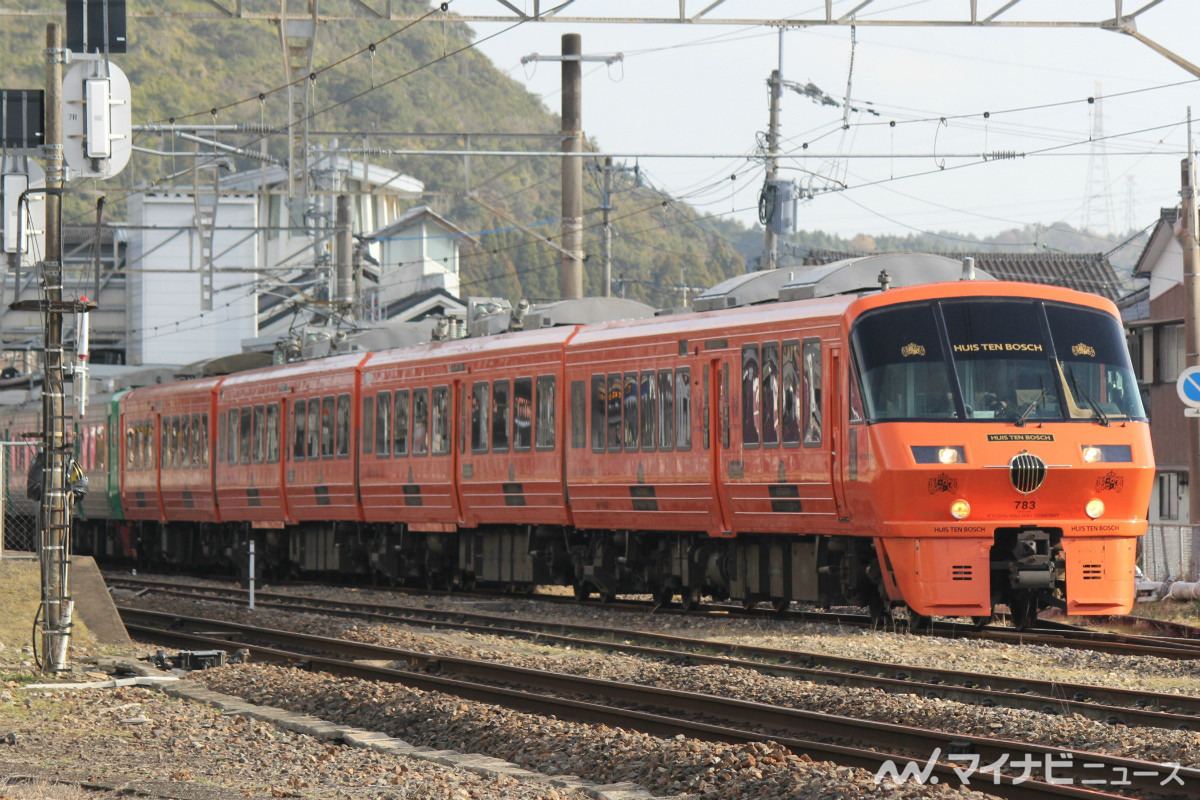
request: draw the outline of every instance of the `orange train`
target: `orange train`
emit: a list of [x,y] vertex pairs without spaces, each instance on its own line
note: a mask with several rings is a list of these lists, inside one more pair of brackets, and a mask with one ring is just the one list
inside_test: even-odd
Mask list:
[[863,604],[880,615],[989,617],[1003,603],[1021,626],[1050,604],[1074,614],[1124,614],[1133,604],[1136,545],[1144,530],[1154,468],[1147,422],[1115,307],[1097,296],[1042,285],[962,280],[628,321],[559,327],[348,355],[132,390],[112,399],[105,417],[113,454],[96,477],[120,496],[79,521],[78,548],[104,555],[127,550],[145,564],[238,565],[249,539],[269,569],[290,573],[331,572],[438,586],[571,584],[579,596],[638,593],[694,605],[704,596],[753,603]]

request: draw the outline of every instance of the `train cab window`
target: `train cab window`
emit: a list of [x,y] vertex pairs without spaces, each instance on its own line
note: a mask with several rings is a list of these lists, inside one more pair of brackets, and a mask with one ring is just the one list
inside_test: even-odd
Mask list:
[[592,413],[592,450],[601,453],[605,448],[607,424],[607,388],[606,377],[602,374],[592,376],[591,381]]
[[451,438],[449,427],[449,388],[445,386],[438,386],[433,388],[431,398],[431,452],[435,455],[443,455],[450,452]]
[[364,397],[362,403],[362,451],[364,455],[372,454],[374,450],[374,433],[375,415],[374,408],[375,398],[371,396],[369,397]]
[[407,455],[409,448],[410,412],[410,399],[409,390],[397,390],[395,394],[393,438],[393,453],[397,456]]
[[692,441],[692,420],[690,368],[680,368],[676,370],[675,394],[676,424],[676,449],[681,450],[690,450]]
[[762,344],[761,417],[761,428],[762,440],[764,447],[773,447],[779,445],[778,412],[780,394],[779,383],[779,345],[775,341]]
[[545,375],[537,377],[536,388],[536,426],[535,431],[536,449],[541,450],[553,449],[555,445],[555,432],[556,380],[554,375]]
[[850,375],[849,388],[849,419],[850,423],[862,423],[865,418],[859,387],[860,383],[859,373],[855,365],[851,364],[849,368]]
[[336,426],[335,435],[336,454],[338,458],[348,457],[350,452],[350,435],[351,399],[348,393],[337,395],[336,404]]
[[781,438],[784,446],[797,446],[800,442],[800,422],[802,414],[801,407],[802,388],[800,379],[801,367],[801,353],[799,340],[783,341],[781,368]]
[[[821,343],[820,338],[806,338],[803,343],[802,394],[801,400],[803,427],[803,444],[807,447],[820,445],[822,441],[822,388]],[[851,392],[854,399],[851,404],[853,418],[855,408],[861,405],[857,400],[857,380],[850,380]],[[857,416],[861,421],[861,413]]]
[[629,372],[625,374],[623,390],[623,407],[624,419],[623,438],[626,451],[634,451],[638,450],[640,429],[639,416],[638,378],[636,372]]
[[240,409],[239,430],[239,463],[243,465],[250,464],[254,446],[254,432],[252,412],[251,407],[247,406]]
[[492,452],[507,452],[509,448],[509,435],[511,410],[509,393],[510,385],[508,380],[496,380],[492,388]]
[[303,461],[305,457],[306,429],[306,401],[298,398],[293,405],[293,438],[292,461]]
[[658,371],[658,403],[657,416],[658,448],[663,451],[673,450],[675,441],[674,432],[675,413],[674,408],[674,390],[673,373],[668,369]]
[[264,462],[265,450],[265,408],[262,404],[253,406],[252,413],[252,459],[254,464],[260,464]]
[[428,452],[429,390],[424,388],[413,390],[412,409],[412,443],[411,448],[414,456],[423,456]]
[[571,398],[571,448],[576,449],[585,447],[587,443],[587,430],[586,426],[588,413],[587,400],[587,386],[585,381],[573,381],[570,386]]
[[392,395],[390,391],[381,391],[376,395],[375,418],[375,452],[379,458],[387,458],[391,456],[392,450]]
[[622,423],[623,389],[622,377],[620,373],[609,373],[608,378],[607,415],[607,448],[609,452],[620,452],[622,445]]
[[[1136,376],[1132,369],[1128,350],[1120,323],[1110,315],[1095,309],[1047,303],[1044,308],[1065,384],[1065,409],[1071,419],[1130,418],[1144,420],[1146,416]],[[1018,404],[1027,397],[1023,406],[1041,397],[1041,387],[1023,382],[1018,376]],[[1050,400],[1042,402],[1050,408]],[[1030,416],[1037,416],[1036,407]]]
[[335,439],[335,396],[326,396],[321,399],[320,420],[320,454],[323,459],[328,459],[334,457]]
[[488,432],[487,417],[489,405],[489,384],[485,382],[476,382],[472,387],[470,416],[471,434],[471,448],[473,453],[486,453],[488,449]]
[[280,407],[278,403],[271,403],[266,406],[266,463],[278,463],[280,455]]
[[[905,419],[955,419],[956,411],[947,364],[933,306],[924,302],[884,308],[863,314],[855,324],[851,337],[861,375],[866,418],[871,422]],[[1010,324],[1013,329],[1023,329],[1020,320],[1013,319]],[[968,334],[973,345],[977,339],[976,334]],[[1040,328],[1035,320],[1033,328]],[[843,374],[854,374],[843,369]]]
[[513,382],[513,397],[512,444],[514,451],[527,451],[531,449],[533,438],[533,378],[516,378]]
[[320,452],[321,429],[320,431],[321,418],[320,398],[311,398],[308,403],[307,423],[307,442],[306,451],[308,460],[320,459]]
[[655,447],[656,434],[655,427],[656,395],[656,373],[652,370],[640,372],[639,399],[641,427],[641,445],[643,450],[652,451]]
[[760,383],[759,346],[755,344],[747,344],[742,347],[742,389],[741,396],[743,445],[748,448],[757,447],[760,442],[759,428],[760,424]]

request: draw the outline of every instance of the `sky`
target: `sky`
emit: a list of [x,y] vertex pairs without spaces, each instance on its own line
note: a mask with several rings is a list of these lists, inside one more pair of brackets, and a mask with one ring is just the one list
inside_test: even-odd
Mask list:
[[[781,63],[784,81],[814,85],[839,103],[825,107],[794,91],[784,91],[781,108],[782,177],[796,180],[813,194],[800,205],[799,228],[852,236],[946,231],[983,236],[1028,225],[1062,222],[1117,236],[1152,225],[1163,208],[1179,204],[1181,159],[1186,155],[1188,106],[1192,105],[1200,135],[1200,84],[1190,73],[1129,35],[1090,28],[854,27],[826,25],[785,31],[764,27],[652,24],[474,23],[480,49],[505,73],[523,84],[557,114],[561,107],[559,62],[520,63],[529,54],[559,55],[563,33],[580,33],[585,56],[623,53],[622,62],[583,64],[583,130],[602,150],[640,171],[655,187],[701,211],[753,223],[764,171],[755,146],[768,127],[768,77]],[[1139,32],[1193,63],[1200,64],[1200,2],[1164,0],[1137,19]],[[965,15],[967,0],[876,0],[858,16],[942,18]],[[1100,19],[1113,14],[1113,0],[1074,0],[1068,13],[1060,0],[1024,0],[1019,18]],[[678,0],[577,0],[568,13],[581,16],[624,7],[629,15],[678,14]],[[727,15],[762,16],[770,6],[804,19],[824,14],[821,0],[782,3],[729,0]],[[495,0],[454,0],[452,12],[503,13]],[[835,15],[860,4],[836,0]],[[1125,2],[1126,14],[1154,1]],[[984,12],[1003,4],[980,0]],[[532,11],[530,0],[509,0]],[[856,112],[842,108],[847,93]],[[690,12],[707,4],[689,0]]]

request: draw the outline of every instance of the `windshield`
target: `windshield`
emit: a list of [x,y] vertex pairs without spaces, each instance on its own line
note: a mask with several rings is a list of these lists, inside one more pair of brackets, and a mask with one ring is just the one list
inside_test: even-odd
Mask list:
[[1018,425],[1045,420],[1086,419],[1108,424],[1109,419],[1145,418],[1119,323],[1109,315],[1093,309],[1015,298],[965,298],[892,307],[863,314],[851,336],[862,385],[867,420],[930,419],[1006,420]]

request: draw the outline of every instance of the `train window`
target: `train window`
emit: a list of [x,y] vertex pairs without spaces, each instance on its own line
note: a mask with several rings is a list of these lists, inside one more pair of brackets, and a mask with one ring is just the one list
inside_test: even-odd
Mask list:
[[451,439],[449,427],[449,388],[445,386],[437,386],[432,389],[431,451],[435,455],[441,455],[449,453],[451,445]]
[[390,390],[377,393],[375,413],[375,452],[379,458],[390,458],[392,451],[392,396]]
[[571,386],[571,448],[582,448],[586,446],[587,436],[586,424],[587,418],[587,387],[585,381],[572,381]]
[[160,460],[166,469],[173,466],[173,459],[171,455],[171,447],[170,418],[164,420],[160,420],[160,432],[159,436]]
[[488,382],[477,382],[472,385],[471,412],[471,442],[472,452],[479,453],[486,453],[488,449],[487,418],[489,387]]
[[193,418],[193,464],[197,466],[207,466],[209,441],[207,424],[208,420],[207,415],[195,414]]
[[676,427],[676,447],[680,450],[690,450],[692,438],[692,424],[690,368],[680,368],[676,370],[675,393]]
[[[806,338],[803,343],[802,394],[801,402],[803,411],[803,444],[807,447],[820,445],[822,441],[822,388],[821,343],[820,338]],[[857,397],[856,381],[850,381],[853,396]],[[851,408],[853,409],[859,404],[852,401]]]
[[622,443],[622,422],[623,390],[622,377],[620,373],[609,373],[608,378],[607,415],[607,449],[611,452],[620,452]]
[[237,447],[238,424],[239,414],[238,409],[230,409],[227,414],[228,423],[226,428],[227,432],[227,463],[231,465],[236,464],[238,460]]
[[536,385],[537,395],[536,431],[535,436],[537,449],[542,450],[552,449],[555,445],[555,422],[556,380],[554,375],[543,375],[538,377]]
[[265,421],[265,463],[278,463],[280,454],[280,407],[278,403],[271,403],[266,405],[265,412],[266,416]]
[[224,462],[226,457],[226,416],[222,413],[217,415],[217,426],[216,445],[217,449],[216,456],[216,462],[219,464]]
[[373,453],[374,447],[374,425],[375,421],[374,410],[374,396],[364,397],[362,403],[362,451],[364,455]]
[[624,428],[624,446],[627,451],[634,451],[638,450],[640,428],[639,423],[639,416],[638,377],[636,372],[625,373],[623,394]]
[[601,452],[605,449],[607,422],[607,388],[606,379],[603,374],[593,375],[591,381],[592,403],[592,447],[594,451]]
[[669,369],[659,370],[658,377],[658,411],[657,416],[658,438],[658,446],[660,450],[669,451],[674,448],[674,397],[673,374]]
[[146,430],[144,441],[145,446],[143,456],[146,469],[152,470],[156,469],[155,450],[153,440],[155,429],[152,420],[148,419],[143,422]]
[[513,382],[513,422],[512,443],[514,451],[527,451],[532,447],[533,435],[533,383],[532,378],[516,378]]
[[239,432],[239,463],[243,465],[250,464],[254,448],[254,427],[251,407],[247,406],[240,409]]
[[102,471],[106,469],[108,460],[107,446],[107,426],[103,425],[97,428],[95,435],[95,444],[96,450],[95,465],[96,469]]
[[856,364],[852,362],[849,367],[850,376],[849,387],[849,421],[852,423],[862,423],[864,420],[864,415],[860,391],[859,388],[861,382],[858,369]]
[[293,438],[292,461],[303,461],[305,457],[306,427],[306,401],[298,398],[293,405]]
[[800,365],[801,355],[799,340],[788,340],[783,342],[781,368],[781,417],[782,441],[785,446],[794,446],[800,443],[801,396],[802,392],[800,377],[801,369]]
[[641,433],[641,444],[643,450],[654,451],[656,438],[655,423],[656,399],[656,373],[652,370],[641,372],[639,393],[640,403]]
[[337,395],[336,404],[336,455],[340,458],[348,457],[350,452],[351,408],[351,399],[348,393]]
[[195,449],[194,433],[189,415],[183,415],[180,420],[179,449],[179,457],[178,466],[181,468],[192,468]]
[[409,390],[397,390],[395,394],[393,440],[393,453],[397,456],[407,455],[409,446],[409,411],[410,407],[409,396]]
[[762,408],[761,429],[763,445],[770,447],[779,445],[778,416],[778,407],[780,394],[779,385],[779,345],[775,341],[762,344],[762,370],[761,393]]
[[186,427],[187,419],[186,415],[181,419],[177,416],[171,418],[170,445],[170,468],[176,468],[187,467],[187,435]]
[[265,408],[262,404],[253,406],[252,413],[252,457],[253,463],[260,464],[264,462],[265,436]]
[[335,397],[330,395],[322,397],[321,406],[320,431],[320,454],[323,459],[328,459],[334,457],[335,447]]
[[307,424],[307,456],[310,461],[320,457],[321,426],[321,402],[319,398],[311,398],[308,403]]
[[[902,419],[953,419],[957,414],[951,391],[950,376],[932,306],[920,302],[866,312],[859,318],[851,334],[862,379],[863,398],[867,420],[880,421]],[[990,331],[973,333],[969,328],[962,331],[971,344],[979,343],[978,334],[984,334],[991,342]],[[1011,323],[1013,330],[1025,330],[1022,320],[1013,319]],[[1031,328],[1039,330],[1040,324],[1035,320]]]
[[492,402],[492,446],[493,452],[506,452],[509,448],[510,405],[509,380],[496,380],[492,388],[493,395]]
[[742,347],[742,392],[741,396],[743,443],[744,447],[757,447],[760,442],[759,428],[760,422],[760,400],[759,393],[760,385],[759,346],[755,344],[747,344]]
[[130,469],[140,469],[140,463],[137,463],[136,456],[138,449],[135,445],[136,439],[133,427],[128,427],[125,432],[126,461]]
[[1097,419],[1105,417],[1146,418],[1136,377],[1131,367],[1128,350],[1120,324],[1115,318],[1098,310],[1047,303],[1044,308],[1066,385],[1067,410],[1071,418]]
[[428,389],[423,388],[413,390],[412,409],[413,413],[412,426],[412,455],[422,456],[426,454],[428,450]]

